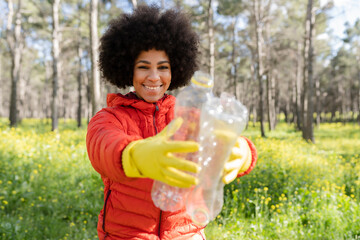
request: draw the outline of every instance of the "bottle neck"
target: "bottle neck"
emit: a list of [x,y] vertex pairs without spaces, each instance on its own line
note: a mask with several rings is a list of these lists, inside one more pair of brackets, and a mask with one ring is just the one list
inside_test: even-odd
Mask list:
[[211,92],[213,88],[209,86],[202,85],[196,84],[192,82],[191,85],[193,88],[204,91],[209,92]]

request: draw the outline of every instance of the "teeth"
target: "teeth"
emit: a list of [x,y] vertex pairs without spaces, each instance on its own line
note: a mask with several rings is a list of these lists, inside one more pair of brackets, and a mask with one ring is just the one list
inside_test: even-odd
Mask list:
[[156,90],[157,89],[161,87],[159,86],[155,87],[145,86],[145,88],[152,90]]

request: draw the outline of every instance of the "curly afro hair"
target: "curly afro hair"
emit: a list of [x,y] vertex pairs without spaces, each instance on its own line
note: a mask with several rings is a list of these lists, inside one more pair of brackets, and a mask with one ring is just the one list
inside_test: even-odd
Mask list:
[[193,74],[198,68],[198,52],[199,40],[198,36],[192,28],[188,16],[179,11],[173,10],[168,10],[163,12],[157,7],[153,5],[151,6],[140,6],[131,14],[123,14],[109,23],[109,27],[100,40],[99,59],[100,70],[105,80],[118,87],[123,88],[133,85],[133,79],[134,63],[140,52],[147,51],[151,49],[162,50],[168,55],[170,61],[172,76],[171,83],[168,90],[173,90],[188,84]]

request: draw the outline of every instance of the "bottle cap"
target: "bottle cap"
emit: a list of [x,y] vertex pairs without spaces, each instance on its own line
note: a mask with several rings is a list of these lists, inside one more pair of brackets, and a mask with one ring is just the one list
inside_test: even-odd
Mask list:
[[207,88],[212,88],[214,86],[214,82],[210,75],[200,71],[197,71],[191,79],[191,82],[196,85]]

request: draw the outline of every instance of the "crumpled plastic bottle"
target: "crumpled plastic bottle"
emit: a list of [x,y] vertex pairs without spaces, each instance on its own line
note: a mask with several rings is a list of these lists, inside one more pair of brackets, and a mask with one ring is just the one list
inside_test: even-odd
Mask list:
[[[169,140],[179,140],[183,141],[188,140],[199,142],[200,119],[202,106],[210,99],[212,98],[213,79],[209,75],[202,72],[196,72],[191,80],[191,84],[183,89],[177,96],[174,113],[174,119],[179,118],[183,118],[183,123],[173,136],[169,136]],[[159,209],[166,211],[175,211],[184,207],[186,197],[190,190],[189,188],[181,188],[170,186],[159,181],[154,181],[151,194],[153,202]],[[197,162],[198,154],[197,152],[195,153],[176,153],[177,156],[192,161]]]
[[248,112],[246,108],[230,94],[223,93],[220,98],[214,98],[205,104],[201,114],[201,124],[199,141],[200,145],[198,163],[202,167],[198,176],[199,180],[199,184],[188,193],[186,203],[186,210],[194,222],[203,226],[216,217],[222,209],[223,201],[223,188],[222,177],[223,167],[226,161],[229,157],[232,149],[238,137],[245,127],[248,119]]

